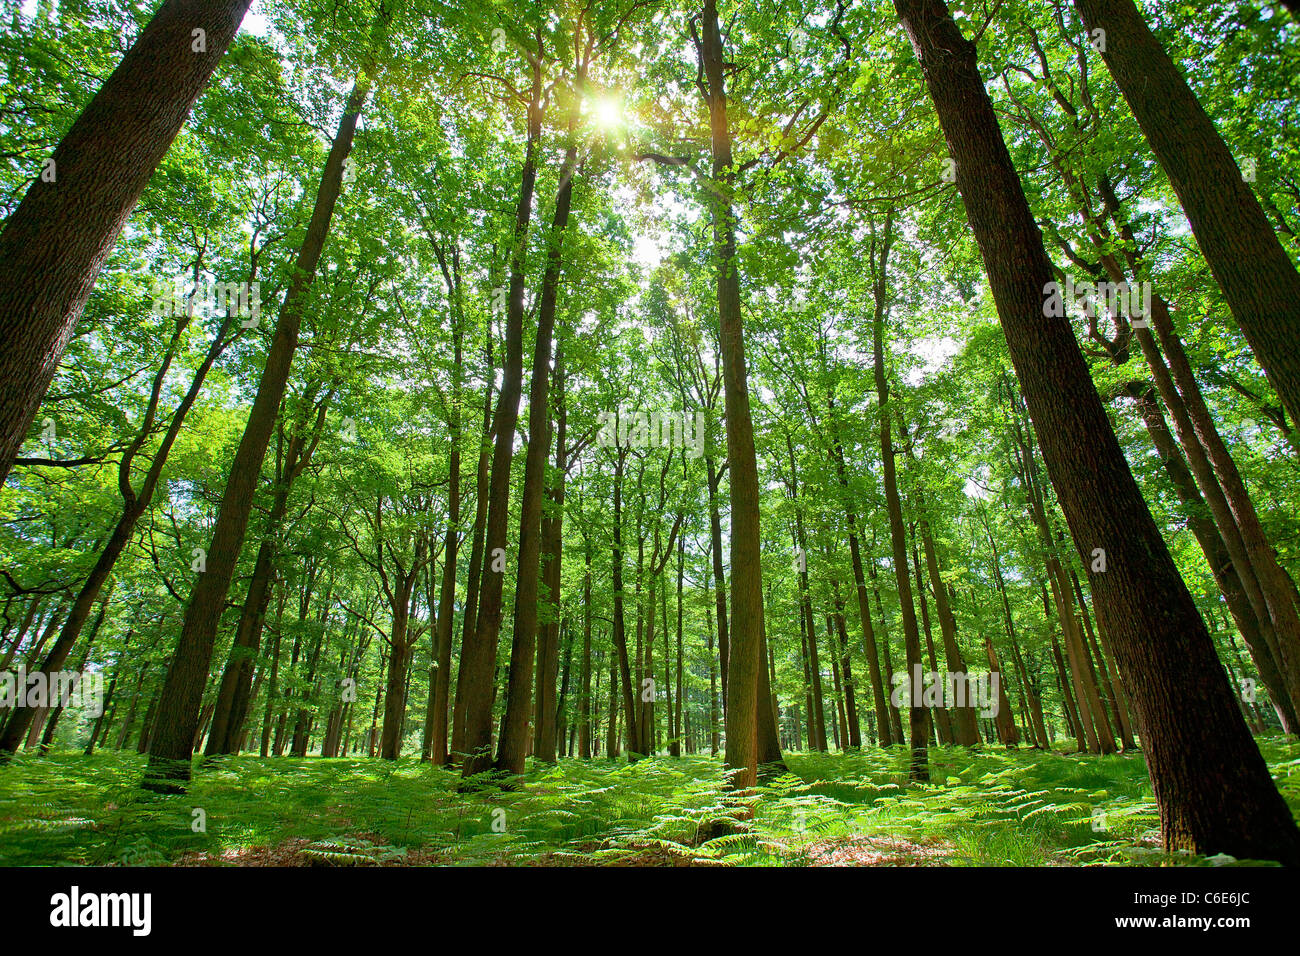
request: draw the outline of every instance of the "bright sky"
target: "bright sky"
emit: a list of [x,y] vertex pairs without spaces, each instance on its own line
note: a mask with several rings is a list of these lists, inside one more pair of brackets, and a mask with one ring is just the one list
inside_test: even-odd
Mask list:
[[[241,27],[241,32],[257,36],[265,36],[268,28],[267,19],[258,11],[259,5],[259,0],[254,0],[251,9],[245,17]],[[23,0],[20,10],[25,18],[35,18],[40,0]],[[51,6],[51,13],[55,12],[59,5],[58,0],[54,0]]]
[[260,37],[266,36],[268,29],[268,23],[264,15],[260,13],[260,0],[254,0],[242,23],[240,32]]

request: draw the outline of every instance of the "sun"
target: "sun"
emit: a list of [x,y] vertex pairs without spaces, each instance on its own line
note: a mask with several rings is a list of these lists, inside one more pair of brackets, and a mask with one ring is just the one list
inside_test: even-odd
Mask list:
[[607,97],[603,97],[596,100],[593,104],[593,115],[597,124],[601,127],[608,130],[615,130],[624,126],[625,122],[622,103],[618,99]]

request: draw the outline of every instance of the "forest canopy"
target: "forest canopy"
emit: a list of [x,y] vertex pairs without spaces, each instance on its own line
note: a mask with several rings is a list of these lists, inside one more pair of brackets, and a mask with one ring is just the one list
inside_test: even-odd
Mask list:
[[[1300,13],[1295,2],[1136,0],[356,0],[2,0],[0,26],[0,808],[9,863],[248,862],[1134,863],[1228,859],[1299,863],[1300,461],[1295,427],[1300,410]],[[399,808],[434,796],[415,824]]]

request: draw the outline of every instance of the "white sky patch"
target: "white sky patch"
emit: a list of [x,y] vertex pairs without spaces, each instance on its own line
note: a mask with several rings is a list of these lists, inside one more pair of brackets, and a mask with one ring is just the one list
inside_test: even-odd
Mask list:
[[659,244],[657,237],[648,235],[637,235],[634,240],[632,254],[633,261],[647,269],[653,269],[658,267],[664,257],[664,253]]
[[908,385],[915,387],[939,369],[953,356],[961,350],[962,344],[952,337],[947,335],[929,337],[918,340],[908,351],[922,360],[923,365],[909,370],[904,377]]
[[635,189],[629,183],[616,186],[614,197],[616,209],[623,214],[633,231],[632,262],[648,271],[658,267],[666,256],[673,254],[674,245],[681,246],[674,225],[685,220],[689,221],[698,217],[698,211],[683,202],[671,191],[659,196],[650,204],[642,204]]
[[241,25],[240,32],[258,37],[266,37],[270,26],[267,19],[259,10],[260,0],[254,0]]
[[991,470],[987,464],[982,463],[976,467],[974,476],[965,480],[963,490],[966,496],[977,501],[981,501],[989,499],[992,493],[987,487],[990,478]]

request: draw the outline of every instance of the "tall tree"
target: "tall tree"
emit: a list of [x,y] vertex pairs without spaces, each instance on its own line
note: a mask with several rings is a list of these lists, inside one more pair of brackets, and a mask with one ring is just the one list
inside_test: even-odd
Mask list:
[[166,0],[63,138],[0,233],[0,401],[0,480],[3,484],[74,331],[99,272],[149,180],[184,123],[242,22],[251,0]]
[[1292,418],[1300,421],[1300,352],[1294,347],[1300,333],[1300,273],[1275,233],[1259,201],[1213,123],[1132,0],[1074,0],[1077,9],[1177,195],[1200,248],[1253,352]]
[[1132,693],[1167,848],[1300,863],[1300,834],[1251,738],[1203,623],[1137,488],[1067,320],[1042,314],[1054,274],[978,69],[976,48],[958,29],[942,0],[895,0],[895,5],[917,57],[955,165],[957,184],[979,246],[1011,355],[1050,475],[1088,574],[1098,618],[1111,635],[1121,676]]
[[152,789],[171,790],[189,783],[191,753],[219,619],[232,580],[252,509],[253,495],[296,349],[306,302],[327,237],[343,181],[344,170],[362,108],[368,98],[378,49],[387,38],[389,15],[382,5],[372,27],[370,61],[364,66],[349,95],[319,181],[312,215],[294,264],[292,279],[283,301],[254,402],[224,489],[205,562],[187,605],[180,641],[172,658],[159,702],[158,732],[152,738],[145,784]]

